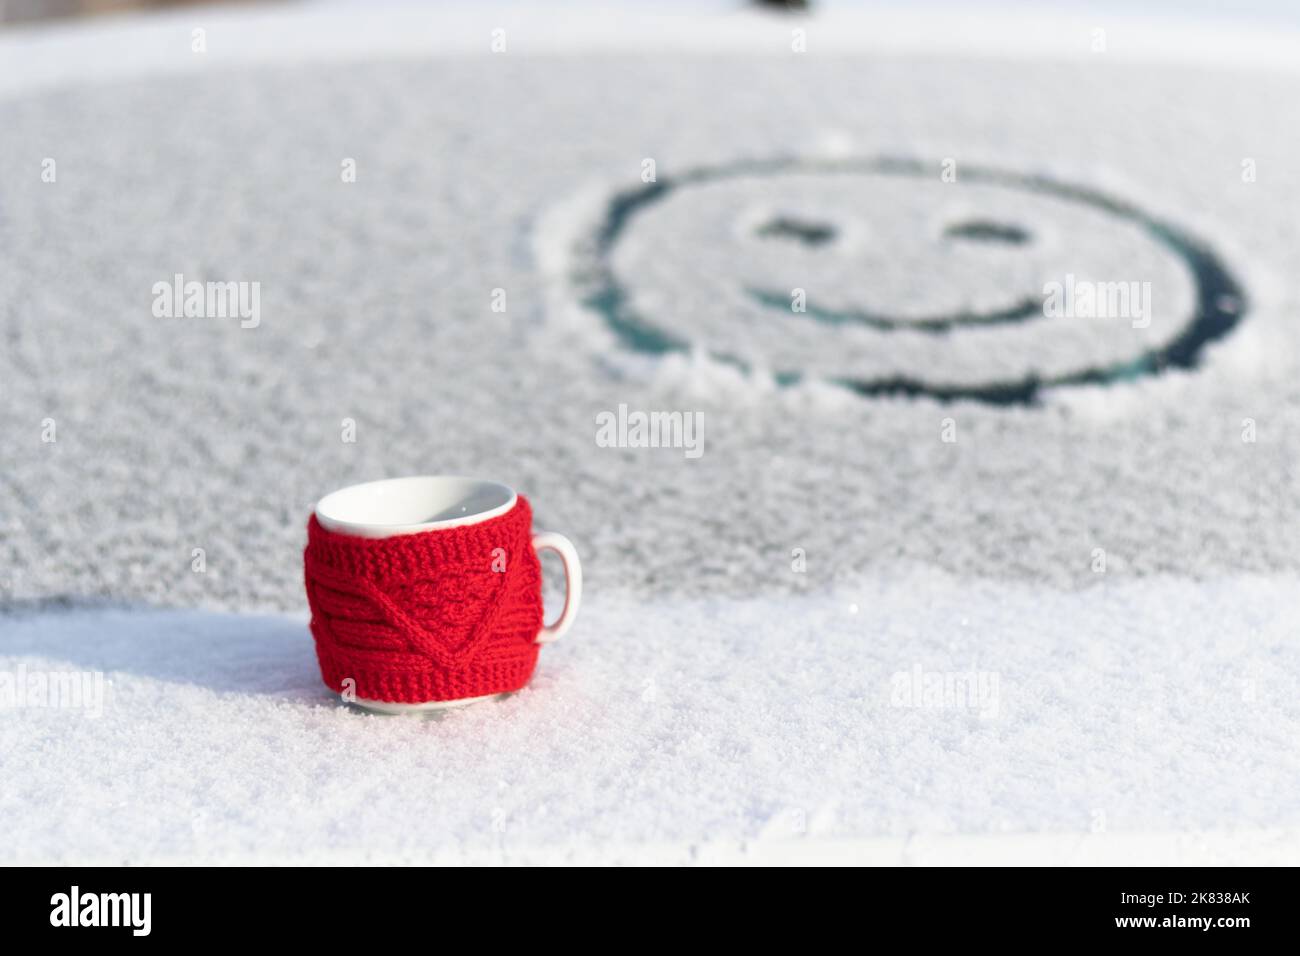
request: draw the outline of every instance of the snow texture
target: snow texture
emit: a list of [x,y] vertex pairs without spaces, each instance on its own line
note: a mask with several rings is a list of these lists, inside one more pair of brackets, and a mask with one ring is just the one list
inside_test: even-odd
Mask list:
[[[1293,635],[1300,597],[1292,581],[1237,577],[1206,585],[1158,578],[1066,593],[1037,585],[978,582],[915,568],[832,596],[664,602],[660,607],[596,597],[584,611],[582,627],[543,653],[536,679],[519,694],[428,717],[379,717],[347,707],[321,685],[302,618],[155,610],[92,608],[0,618],[0,673],[102,673],[106,684],[100,708],[29,707],[0,721],[6,775],[0,818],[14,860],[148,861],[638,859],[650,847],[668,859],[761,858],[774,851],[817,859],[841,841],[875,837],[882,862],[901,862],[934,838],[1056,836],[1049,859],[1086,858],[1091,839],[1184,833],[1189,845],[1164,855],[1181,862],[1239,859],[1217,845],[1223,830],[1265,835],[1250,860],[1296,852],[1300,659]],[[975,860],[1001,860],[997,841],[975,844]]]
[[[594,20],[569,33],[544,16],[500,19],[497,6],[464,4],[419,14],[423,29],[361,29],[357,11],[185,15],[21,32],[0,39],[0,674],[22,667],[105,671],[112,681],[102,717],[29,707],[0,714],[0,821],[19,860],[373,859],[614,857],[807,837],[832,841],[1105,832],[1181,836],[1251,828],[1257,859],[1296,848],[1296,592],[1300,563],[1295,436],[1300,428],[1300,289],[1291,280],[1300,235],[1293,112],[1300,80],[1272,56],[1286,30],[1243,47],[1239,31],[1206,32],[1197,61],[1133,53],[1162,30],[1108,17],[1109,55],[1089,52],[1090,22],[1038,16],[982,25],[898,11],[808,22],[809,53],[790,53],[790,19],[685,11],[603,47]],[[301,558],[306,517],[321,494],[356,481],[418,473],[476,474],[508,482],[533,500],[538,527],[565,532],[583,555],[589,604],[525,693],[432,720],[378,719],[339,707],[320,684],[303,618]],[[1192,320],[1203,278],[1144,221],[1166,224],[1210,254],[1241,291],[1233,327],[1197,349],[1193,362],[1042,390],[1031,403],[856,393],[843,382],[903,378],[960,389],[1124,364],[1175,341]],[[1063,278],[1151,282],[1151,324],[1042,316],[940,331],[871,328],[863,313],[899,322],[1008,309]],[[596,415],[620,406],[704,414],[704,453],[596,446]],[[912,669],[999,675],[999,713],[890,706],[891,674]],[[155,317],[155,283],[186,279],[260,282],[260,320]],[[871,161],[902,157],[932,176],[746,174],[754,163]],[[621,197],[643,195],[646,157],[669,189],[624,218],[611,249],[599,241]],[[1036,177],[1103,197],[1146,218],[1023,188]],[[820,314],[793,314],[751,294],[757,285],[779,297],[803,287]],[[990,57],[959,53],[963,25],[1012,48]],[[631,336],[593,289],[613,288],[644,327]],[[206,24],[210,59],[190,53],[190,28]],[[488,48],[497,24],[510,23],[508,54]],[[725,173],[684,189],[675,183],[699,169]],[[884,843],[879,858],[907,858],[906,844]]]

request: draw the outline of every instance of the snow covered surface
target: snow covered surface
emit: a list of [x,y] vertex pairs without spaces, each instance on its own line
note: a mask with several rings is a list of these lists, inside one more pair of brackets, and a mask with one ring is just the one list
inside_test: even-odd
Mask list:
[[0,722],[7,782],[0,817],[13,858],[26,861],[507,860],[723,860],[812,859],[1023,861],[1295,861],[1300,824],[1295,804],[1300,730],[1300,654],[1293,637],[1300,596],[1292,582],[1238,577],[1205,585],[1165,579],[1109,584],[1086,592],[972,581],[915,569],[829,597],[664,602],[658,606],[595,597],[578,631],[545,651],[533,684],[519,694],[426,718],[372,716],[340,704],[320,683],[302,617],[94,608],[0,618],[0,669],[33,673],[104,673],[102,706],[26,709]]
[[[1297,602],[1300,394],[1295,153],[1296,73],[1277,56],[1293,32],[1106,18],[1107,53],[1091,54],[1091,18],[838,9],[807,22],[809,53],[790,54],[792,20],[714,10],[571,20],[458,4],[375,16],[337,6],[181,13],[9,31],[0,40],[0,674],[92,671],[110,679],[101,716],[29,705],[0,714],[0,818],[15,860],[835,859],[1258,862],[1297,860]],[[588,606],[523,694],[428,721],[370,717],[337,705],[320,683],[304,623],[300,565],[306,515],[322,493],[358,480],[424,472],[481,474],[509,482],[532,498],[539,525],[572,536],[584,557]],[[1205,244],[1245,293],[1242,320],[1187,369],[1044,392],[1036,405],[854,395],[832,379],[896,375],[967,384],[1125,360],[1177,336],[1196,300],[1198,276],[1151,235],[1094,207],[966,179],[969,168],[1043,177],[1121,201]],[[882,313],[902,321],[965,309],[996,310],[1066,274],[1152,282],[1151,325],[1043,319],[934,334],[779,314],[746,293],[758,281],[802,287],[831,314]],[[705,454],[597,447],[594,416],[619,406],[702,412]],[[261,282],[261,320],[155,318],[152,287],[174,276]],[[933,181],[739,175],[749,162],[905,157],[935,171]],[[629,216],[617,247],[593,260],[591,249],[612,203],[639,188],[647,156],[665,182],[693,169],[732,171]],[[682,354],[637,348],[584,299],[594,260],[653,328],[687,340]],[[975,672],[975,707],[899,703],[894,675],[920,672],[915,687]],[[1025,228],[1022,246],[958,245],[948,229],[983,220]],[[782,217],[835,233],[824,245],[768,234]],[[491,31],[505,23],[509,52],[490,54]],[[190,53],[192,28],[207,29],[208,55]],[[938,181],[945,158],[957,159],[957,183]]]

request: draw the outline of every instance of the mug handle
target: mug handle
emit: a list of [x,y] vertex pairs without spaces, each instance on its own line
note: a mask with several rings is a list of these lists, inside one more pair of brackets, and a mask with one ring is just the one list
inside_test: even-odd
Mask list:
[[546,644],[554,641],[567,632],[576,616],[580,605],[582,588],[582,572],[577,552],[572,543],[563,535],[552,532],[540,532],[533,535],[532,546],[539,555],[543,551],[549,550],[557,554],[563,563],[566,579],[565,602],[561,613],[553,624],[543,626],[536,639],[537,644]]

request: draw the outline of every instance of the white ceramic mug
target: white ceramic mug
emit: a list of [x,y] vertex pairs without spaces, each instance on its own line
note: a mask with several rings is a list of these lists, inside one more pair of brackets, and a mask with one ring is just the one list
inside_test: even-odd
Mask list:
[[[516,505],[517,493],[502,483],[474,478],[451,476],[417,476],[368,482],[350,486],[324,496],[315,507],[315,515],[322,528],[338,533],[374,539],[446,529],[477,523],[505,514]],[[564,607],[554,623],[542,627],[536,640],[539,645],[555,641],[569,629],[579,610],[582,587],[581,565],[575,548],[565,536],[551,532],[533,533],[532,547],[539,553],[550,550],[559,556],[564,566],[566,585]],[[431,710],[475,702],[489,698],[475,698],[408,704],[357,699],[355,703],[373,710],[391,713]]]

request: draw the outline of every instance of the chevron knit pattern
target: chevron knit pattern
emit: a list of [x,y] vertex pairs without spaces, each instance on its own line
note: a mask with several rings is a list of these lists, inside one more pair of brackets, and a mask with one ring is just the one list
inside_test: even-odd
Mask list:
[[362,538],[326,530],[312,515],[304,557],[306,588],[312,616],[311,625],[324,683],[341,693],[350,677],[358,699],[408,703],[451,700],[519,690],[532,676],[539,651],[535,640],[543,623],[540,564],[531,544],[531,507],[522,495],[508,513],[471,525],[378,539]]

